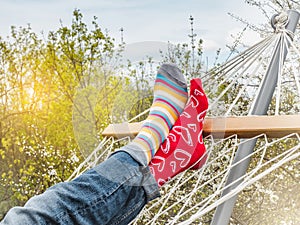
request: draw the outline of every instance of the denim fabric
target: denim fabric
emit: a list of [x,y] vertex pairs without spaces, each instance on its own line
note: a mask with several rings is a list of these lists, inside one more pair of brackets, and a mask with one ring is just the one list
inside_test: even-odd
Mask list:
[[72,181],[59,183],[48,189],[42,194],[32,198],[26,203],[24,207],[15,207],[10,210],[2,222],[0,222],[1,225],[47,225],[54,224],[73,225],[71,224],[82,225],[127,224],[134,219],[147,202],[159,196],[159,190],[154,178],[151,174],[149,168],[140,166],[130,155],[124,152],[118,152],[99,165],[76,178]]

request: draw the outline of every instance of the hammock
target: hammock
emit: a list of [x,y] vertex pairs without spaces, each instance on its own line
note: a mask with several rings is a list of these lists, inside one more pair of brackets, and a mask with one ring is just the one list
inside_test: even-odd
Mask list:
[[[200,161],[205,158],[206,163],[200,170],[194,171],[189,170],[177,176],[161,189],[162,197],[147,205],[140,214],[131,224],[199,224],[209,221],[213,224],[228,224],[236,198],[237,194],[283,165],[300,157],[300,67],[299,63],[300,51],[293,43],[294,36],[293,32],[299,19],[299,13],[289,10],[287,14],[276,15],[271,19],[275,32],[260,42],[256,44],[224,64],[210,71],[202,77],[203,85],[210,102],[208,113],[204,125],[204,138],[207,151]],[[130,141],[138,131],[142,123],[132,123],[128,121],[127,123],[110,125],[103,133],[105,137],[96,148],[77,169],[69,179],[73,179],[84,171],[95,166],[109,155],[117,145],[122,145]],[[271,73],[272,77],[274,90],[266,94],[265,89],[272,89],[272,84],[267,83]],[[287,109],[287,103],[292,100],[293,107]],[[271,152],[272,158],[265,159]],[[272,151],[279,147],[282,151]],[[265,98],[270,97],[269,102]]]

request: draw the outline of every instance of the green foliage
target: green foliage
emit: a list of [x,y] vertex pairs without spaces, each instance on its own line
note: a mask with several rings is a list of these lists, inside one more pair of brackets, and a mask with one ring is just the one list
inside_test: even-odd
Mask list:
[[[66,180],[83,159],[95,146],[101,138],[101,132],[111,121],[111,112],[116,103],[115,98],[124,90],[132,86],[130,79],[118,75],[118,66],[110,66],[116,65],[120,57],[119,51],[115,51],[114,40],[102,31],[99,26],[96,17],[92,22],[91,30],[83,21],[83,16],[79,10],[74,10],[72,23],[69,27],[63,25],[56,31],[50,32],[48,36],[41,38],[31,30],[30,26],[18,29],[12,27],[9,39],[0,38],[0,171],[0,219],[11,206],[22,205],[32,196],[41,193],[47,188],[58,182]],[[128,101],[124,98],[120,98],[119,102],[124,105]],[[131,89],[133,96],[136,89]]]
[[[113,39],[101,29],[95,16],[89,27],[84,21],[82,13],[78,10],[74,10],[72,22],[69,27],[61,23],[61,27],[55,31],[51,31],[47,36],[40,37],[32,31],[31,27],[19,28],[12,27],[10,37],[6,40],[0,37],[0,165],[0,219],[9,208],[16,205],[23,205],[31,196],[41,193],[47,188],[58,182],[66,180],[83,159],[90,154],[102,138],[101,134],[107,124],[126,121],[133,119],[151,106],[153,98],[152,88],[157,69],[156,65],[150,57],[147,61],[133,64],[129,61],[126,65],[121,63],[121,53],[124,46],[120,45],[117,50]],[[167,53],[162,53],[162,61],[175,62],[180,66],[189,79],[198,75],[201,67],[202,42],[201,39],[196,53],[190,50],[188,45],[178,45],[170,48]],[[144,114],[139,120],[145,119],[148,114]]]

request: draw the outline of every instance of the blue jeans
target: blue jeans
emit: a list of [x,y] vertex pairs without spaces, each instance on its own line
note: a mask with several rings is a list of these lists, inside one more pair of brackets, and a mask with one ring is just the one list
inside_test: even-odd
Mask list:
[[26,203],[24,207],[15,207],[10,210],[0,225],[44,225],[57,224],[70,225],[74,224],[81,225],[127,224],[136,217],[147,202],[159,196],[159,189],[155,180],[148,167],[141,166],[128,154],[124,152],[117,152],[105,161],[72,181],[59,183],[46,190],[43,194],[33,197]]

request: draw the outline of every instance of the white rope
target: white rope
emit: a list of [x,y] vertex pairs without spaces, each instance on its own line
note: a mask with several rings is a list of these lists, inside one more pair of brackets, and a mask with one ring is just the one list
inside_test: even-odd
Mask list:
[[[250,108],[248,115],[251,115],[253,112],[255,104],[254,103],[258,100],[256,99],[260,96],[256,95],[253,101],[253,103]],[[263,88],[263,84],[265,79],[266,79],[266,74],[264,74],[264,75],[257,91],[257,93],[260,93],[262,88]],[[275,45],[273,46],[278,46],[278,44],[281,38],[281,34],[276,34],[276,38]],[[272,51],[271,55],[272,57],[275,53],[276,49],[274,48]]]
[[113,139],[112,137],[108,138],[106,137],[102,139],[102,140],[89,156],[84,160],[72,174],[68,179],[67,181],[71,180],[76,177],[83,172],[88,168],[90,167],[90,162],[93,162],[92,158],[97,154],[100,149],[101,151],[103,147],[108,141],[112,141]]
[[128,123],[130,123],[137,119],[146,114],[150,111],[150,107],[149,109],[147,109],[141,113],[129,120]]
[[[269,140],[265,134],[261,134],[256,137],[242,141],[239,140],[236,135],[216,141],[211,135],[205,138],[207,149],[206,155],[208,160],[199,171],[185,171],[164,186],[162,190],[165,194],[151,204],[144,208],[139,216],[131,224],[153,224],[161,224],[162,218],[169,214],[168,221],[164,220],[163,224],[189,224],[205,215],[218,206],[247,187],[286,163],[300,156],[300,139],[298,134],[291,134],[285,137],[279,139]],[[281,50],[288,46],[290,46],[294,53],[298,54],[298,57],[292,60],[292,64],[299,64],[300,53],[298,49],[292,41],[292,35],[283,29],[286,22],[283,14],[275,20],[276,33],[268,37],[227,62],[227,63],[208,73],[202,78],[205,90],[211,88],[207,93],[214,97],[213,102],[210,106],[210,111],[213,111],[218,105],[223,96],[230,93],[235,84],[239,82],[240,88],[235,94],[231,103],[227,110],[226,108],[219,112],[209,112],[212,113],[225,113],[226,116],[233,112],[235,106],[239,103],[239,99],[245,95],[253,97],[261,89],[261,85],[250,88],[254,81],[261,78],[258,72],[266,69],[266,60],[274,55],[274,51],[269,50],[280,43]],[[97,163],[113,150],[114,144],[120,140],[111,139],[105,138],[93,152],[79,167],[72,175],[71,177],[77,176],[81,172],[87,168]],[[237,166],[245,160],[256,157],[258,159],[257,164],[243,176],[227,185],[226,182],[230,169]],[[264,145],[257,147],[251,154],[237,162],[233,163],[234,156],[239,146],[258,137]],[[283,100],[280,95],[284,85],[283,80],[286,65],[283,65],[283,51],[281,51],[280,59],[275,108],[275,114],[279,114],[281,109],[280,105]],[[270,148],[291,137],[296,141],[294,146],[288,147],[281,153],[265,162],[264,158]],[[297,71],[295,66],[292,66],[293,78],[300,98],[299,70]],[[223,191],[235,184],[239,184],[234,188],[227,195],[221,196]],[[227,85],[217,97],[212,95],[225,84]],[[128,121],[130,122],[134,121],[149,111],[149,109]],[[206,191],[207,195],[200,199],[199,194]],[[198,198],[195,204],[191,205],[190,203],[194,198]]]
[[253,71],[254,72],[249,74],[252,74],[243,86],[239,91],[237,95],[230,106],[229,107],[225,114],[223,115],[225,116],[229,116],[231,111],[232,111],[232,109],[236,106],[239,99],[245,91],[248,86],[252,81],[252,77],[253,79],[254,77],[257,73],[259,69],[260,69],[262,65],[260,64],[259,63]]
[[[213,101],[209,106],[210,112],[216,112],[216,106],[220,101],[221,98],[232,89],[233,86],[237,83],[240,78],[237,74],[245,74],[247,70],[251,67],[256,66],[254,73],[250,73],[251,75],[247,79],[248,85],[255,76],[257,71],[261,64],[261,59],[266,58],[262,56],[271,48],[280,40],[280,36],[278,34],[274,34],[271,38],[267,38],[265,41],[261,42],[264,45],[259,45],[260,49],[256,48],[255,54],[248,56],[250,57],[245,58],[241,55],[239,58],[243,59],[239,65],[235,65],[229,69],[226,73],[226,75],[223,80],[220,80],[220,76],[217,75],[215,81],[216,84],[213,89],[208,91],[209,96],[218,90],[218,88],[222,86],[225,82],[230,82],[226,87]],[[239,96],[237,96],[235,101],[229,106],[229,110],[226,112],[221,112],[222,114],[227,113],[227,116],[231,110],[238,99]],[[220,70],[221,76],[223,74]],[[240,95],[243,93],[241,92],[238,94]],[[242,90],[245,90],[246,86],[245,88]]]
[[[165,215],[175,207],[178,207],[179,203],[181,208],[177,214],[176,217],[170,220],[169,224],[174,224],[181,218],[189,214],[197,208],[197,213],[181,224],[188,224],[192,221],[199,218],[219,205],[257,180],[261,175],[255,175],[260,169],[274,162],[277,164],[270,167],[273,169],[268,169],[268,173],[269,173],[283,164],[300,155],[295,151],[299,149],[300,144],[282,153],[263,164],[263,158],[267,151],[267,148],[287,138],[296,137],[299,143],[300,139],[298,134],[290,135],[270,143],[264,134],[254,138],[263,137],[266,143],[265,145],[252,153],[249,157],[253,157],[254,154],[259,154],[261,151],[261,157],[256,167],[240,179],[244,180],[238,187],[225,196],[216,200],[222,191],[235,183],[236,181],[224,187],[224,185],[229,169],[241,163],[244,159],[234,164],[233,163],[233,156],[239,144],[243,144],[244,142],[238,144],[236,134],[234,141],[230,138],[217,142],[211,140],[212,145],[208,150],[209,158],[207,164],[200,170],[200,176],[198,176],[194,187],[193,187],[192,191],[183,196],[165,209],[162,209],[167,205],[169,200],[174,196],[176,196],[176,191],[185,185],[185,183],[198,174],[199,175],[199,172],[194,172],[192,175],[185,178],[185,173],[181,174],[179,177],[175,178],[175,184],[171,184],[171,189],[162,198],[149,208],[144,209],[141,215],[137,219],[142,219],[142,215],[151,214],[151,208],[153,209],[161,204],[158,212],[145,224],[155,224],[159,219],[159,217]],[[197,191],[200,191],[208,185],[215,181],[218,177],[222,177],[216,190],[210,195],[193,206],[189,208],[188,202],[195,195]],[[205,170],[206,170],[221,158],[227,155],[231,155],[231,158],[228,163],[230,166],[225,165],[225,169],[217,174],[208,179],[202,184],[203,180],[203,176],[205,176]],[[229,142],[233,145],[229,148],[224,142]],[[218,156],[213,158],[212,154],[213,152],[217,152]],[[224,145],[221,151],[215,146]],[[132,223],[132,224],[136,224],[137,220]],[[281,158],[282,158],[279,162],[275,162]],[[230,150],[231,154],[227,154]],[[212,139],[210,135],[209,139]]]
[[[300,143],[292,148],[285,152],[275,157],[263,164],[259,163],[258,167],[255,168],[255,172],[256,172],[282,157],[283,158],[276,163],[275,163],[265,170],[254,177],[252,176],[254,175],[253,171],[249,173],[245,176],[243,178],[244,181],[237,187],[233,190],[221,198],[220,198],[212,204],[205,208],[200,208],[197,213],[193,215],[187,220],[179,224],[185,225],[183,224],[189,224],[204,215],[224,202],[258,180],[270,173],[284,164],[290,161],[299,157],[300,156],[300,152],[295,152],[300,149]],[[261,158],[263,158],[264,154],[262,154]],[[276,145],[277,142],[272,143]],[[223,190],[227,188],[228,187],[224,187]],[[266,147],[263,147],[264,151]],[[286,157],[282,156],[286,155]]]
[[73,179],[81,174],[86,171],[86,170],[96,166],[102,158],[102,161],[115,150],[113,148],[116,143],[123,141],[127,141],[127,143],[130,139],[129,137],[125,137],[120,139],[115,139],[112,137],[104,137],[102,140],[89,156],[81,163],[67,180],[68,181],[72,180]]
[[[268,48],[276,36],[277,35],[273,35],[269,37],[260,42],[259,44],[255,45],[249,49],[237,56],[233,59],[225,64],[210,72],[215,76],[213,77],[208,77],[208,78],[211,82],[212,78],[214,82],[219,86],[221,86],[224,82],[228,81],[237,70],[237,67],[241,68],[241,67],[251,59],[256,56],[264,53],[266,49],[267,48]],[[208,80],[203,79],[203,80],[204,85],[207,81]]]
[[[184,184],[198,173],[196,172],[191,176],[187,177],[187,179],[186,180],[182,180],[184,173],[180,176],[180,180],[179,178],[174,186],[174,184],[172,184],[172,190],[167,192],[169,193],[161,198],[160,197],[160,202],[164,201],[167,202],[167,199],[174,195],[174,191],[175,191],[180,188],[180,187],[186,185]],[[158,214],[157,212],[154,217],[156,218],[166,213],[171,209],[181,202],[185,202],[189,195],[186,195],[184,196],[176,202],[163,211],[162,211]],[[212,182],[212,181],[218,177],[218,175],[217,175],[208,180],[199,187],[196,188],[200,189],[206,186]],[[210,165],[215,163],[213,162],[216,161],[223,156],[223,154],[215,158],[212,158],[212,161],[210,161],[206,164],[205,168],[206,168]],[[232,151],[231,149],[227,148],[225,148],[225,152]],[[217,143],[221,143],[225,141],[223,140],[221,140],[221,141]],[[226,172],[227,171],[224,171],[219,174],[222,174]],[[213,151],[208,151],[209,153],[209,154]],[[225,140],[230,140],[230,138],[229,138]],[[198,177],[201,178],[202,180],[202,177]],[[234,135],[235,137],[237,136],[235,135]]]
[[216,78],[219,78],[223,75],[221,74],[225,74],[233,68],[240,63],[245,60],[245,58],[251,57],[251,55],[255,55],[257,52],[257,50],[261,49],[265,46],[266,46],[274,39],[274,35],[270,35],[270,36],[249,48],[224,64],[223,64],[220,66],[215,68],[207,73],[202,77],[203,83],[209,81],[215,77],[213,77],[210,75],[212,74],[215,76],[217,74],[220,76]]
[[[176,217],[171,220],[169,224],[173,224],[182,217],[188,214],[194,210],[198,207],[198,211],[201,215],[195,214],[195,218],[191,217],[191,219],[196,219],[202,216],[217,206],[222,203],[235,194],[241,191],[246,187],[255,182],[258,176],[254,176],[258,171],[272,163],[277,163],[271,166],[272,170],[268,170],[268,174],[274,170],[284,163],[296,158],[299,154],[295,151],[299,150],[300,144],[300,139],[298,134],[291,134],[287,136],[273,141],[269,143],[266,135],[261,135],[254,138],[263,137],[266,144],[264,145],[249,156],[250,158],[255,154],[260,154],[261,157],[256,167],[242,178],[244,181],[240,185],[227,195],[215,201],[214,200],[222,191],[232,185],[233,183],[223,188],[222,186],[224,182],[220,182],[219,187],[215,190],[213,194],[199,202],[191,208],[185,210],[183,209],[189,205],[187,203],[198,190],[201,191],[203,187],[204,187],[214,181],[216,177],[215,176],[208,180],[201,186],[199,180],[203,180],[204,170],[208,168],[207,165],[201,172],[201,176],[198,177],[196,184],[191,192],[188,193],[164,210],[161,209],[165,206],[167,202],[171,197],[171,196],[176,195],[175,191],[183,185],[181,180],[183,176],[178,179],[175,184],[171,186],[171,191],[168,191],[164,203],[159,212],[154,215],[155,219],[148,222],[147,224],[153,224],[157,221],[160,216],[168,214],[168,212],[182,203],[181,210],[177,213]],[[287,139],[288,138],[297,138],[298,144],[275,157],[263,163],[262,162],[268,148],[275,145],[279,142]],[[230,167],[227,167],[224,171],[218,174],[217,176],[223,176],[223,181],[228,173]],[[233,165],[231,160],[229,164],[233,167],[242,162],[242,160]],[[225,145],[224,149],[227,150],[220,155],[227,155],[228,150]],[[215,146],[212,146],[210,150],[219,151]],[[236,150],[238,145],[234,144],[231,148]],[[208,164],[212,165],[215,158],[211,158],[213,159]],[[188,220],[186,224],[189,224],[190,220]],[[246,142],[246,141],[239,143],[241,144]],[[222,143],[225,140],[221,140]]]

